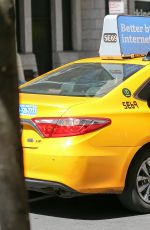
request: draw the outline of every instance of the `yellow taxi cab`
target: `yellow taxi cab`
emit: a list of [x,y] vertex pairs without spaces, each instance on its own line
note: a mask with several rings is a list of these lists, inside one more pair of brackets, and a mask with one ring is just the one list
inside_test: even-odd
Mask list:
[[[112,193],[117,194],[123,204],[128,208],[135,211],[143,213],[150,212],[150,58],[149,54],[145,56],[145,51],[140,50],[140,54],[145,57],[140,57],[136,47],[129,52],[130,42],[123,43],[124,39],[129,40],[132,33],[138,41],[139,36],[146,38],[144,33],[138,32],[138,26],[142,29],[147,22],[147,18],[142,17],[143,23],[138,24],[138,17],[122,16],[113,16],[105,16],[100,52],[100,57],[90,58],[76,61],[49,72],[27,83],[20,87],[20,117],[23,128],[22,137],[22,142],[24,154],[24,162],[26,182],[28,189],[39,191],[46,193],[53,193],[62,197],[72,197],[80,195],[106,193]],[[146,49],[147,49],[147,42],[139,47]],[[111,20],[112,27],[104,25],[109,24]],[[134,32],[131,31],[134,24]],[[117,38],[123,38],[122,42]],[[138,42],[133,45],[140,45]],[[120,25],[119,28],[114,25]]]

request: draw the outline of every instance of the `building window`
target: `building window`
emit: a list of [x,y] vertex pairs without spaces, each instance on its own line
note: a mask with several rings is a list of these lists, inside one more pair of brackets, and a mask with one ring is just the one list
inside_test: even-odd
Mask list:
[[105,0],[105,13],[106,15],[109,14],[109,0]]
[[16,0],[16,5],[15,3],[16,10],[15,8],[16,12],[16,32],[17,46],[17,51],[20,52],[21,52],[20,36],[20,26],[19,11],[19,0]]
[[33,0],[31,1],[32,5],[32,31],[33,47],[33,51],[36,56],[37,63],[38,69],[39,74],[42,74],[52,69],[52,55],[51,36],[51,2],[48,0],[40,1],[42,0]]
[[150,2],[145,0],[146,1],[138,0],[136,1],[135,2],[135,14],[134,12],[135,15],[146,16],[150,16]]
[[73,49],[72,40],[72,11],[71,0],[62,0],[62,9],[63,15],[62,13],[63,19],[63,47],[64,51],[72,50]]

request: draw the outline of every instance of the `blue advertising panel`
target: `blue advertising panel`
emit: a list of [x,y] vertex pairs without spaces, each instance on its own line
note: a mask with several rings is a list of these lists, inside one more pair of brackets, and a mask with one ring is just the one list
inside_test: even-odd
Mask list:
[[150,17],[134,16],[118,16],[117,20],[119,37],[121,52],[122,55],[139,54],[147,54],[148,51],[150,51]]

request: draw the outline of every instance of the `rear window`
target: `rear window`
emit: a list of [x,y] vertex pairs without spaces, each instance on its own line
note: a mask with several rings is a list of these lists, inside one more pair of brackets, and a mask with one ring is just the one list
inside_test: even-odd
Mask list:
[[145,66],[140,65],[130,64],[120,64],[98,63],[81,63],[79,64],[73,64],[50,73],[45,74],[43,78],[39,79],[38,78],[33,82],[29,83],[28,85],[21,88],[20,92],[25,93],[34,94],[57,95],[68,96],[91,97],[98,97],[102,96],[106,94],[137,71]]

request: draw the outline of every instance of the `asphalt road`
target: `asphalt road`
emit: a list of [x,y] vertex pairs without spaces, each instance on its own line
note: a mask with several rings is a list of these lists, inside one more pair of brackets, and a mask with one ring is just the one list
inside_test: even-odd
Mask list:
[[150,214],[144,215],[138,215],[123,208],[117,198],[113,195],[106,195],[90,196],[78,198],[69,199],[53,198],[47,198],[40,200],[36,199],[37,193],[36,195],[30,194],[30,202],[29,200],[30,208],[30,212],[31,230],[141,230],[150,229]]

